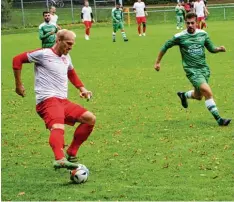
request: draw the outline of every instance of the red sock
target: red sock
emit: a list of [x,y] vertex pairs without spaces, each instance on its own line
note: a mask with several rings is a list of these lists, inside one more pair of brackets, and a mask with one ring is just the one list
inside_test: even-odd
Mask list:
[[63,158],[64,156],[63,148],[64,146],[64,130],[62,129],[54,129],[52,130],[51,130],[50,134],[49,143],[54,153],[55,159],[58,160]]
[[143,33],[147,32],[146,31],[146,26],[143,26]]
[[86,32],[85,30],[86,35],[88,35],[89,37],[90,32],[90,28],[86,28]]
[[84,124],[80,124],[77,128],[74,133],[74,136],[71,144],[67,151],[67,153],[71,156],[76,156],[78,150],[82,143],[87,140],[87,139],[91,133],[94,127],[94,125]]
[[138,25],[138,33],[141,34],[141,25]]

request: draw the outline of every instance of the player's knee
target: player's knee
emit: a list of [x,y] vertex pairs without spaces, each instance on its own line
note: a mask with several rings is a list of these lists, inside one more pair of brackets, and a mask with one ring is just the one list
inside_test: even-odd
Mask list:
[[64,130],[65,128],[64,124],[53,124],[50,129],[51,130],[56,129],[60,129]]
[[86,123],[90,125],[95,125],[96,121],[96,116],[91,112],[88,111],[86,112],[80,117],[80,121],[83,123]]
[[145,26],[146,28],[146,23],[145,22],[142,23],[144,28]]

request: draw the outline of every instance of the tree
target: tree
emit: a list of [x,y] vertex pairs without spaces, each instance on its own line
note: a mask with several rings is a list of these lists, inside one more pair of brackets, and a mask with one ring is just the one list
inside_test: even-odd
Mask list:
[[12,10],[11,11],[12,7],[12,0],[2,0],[1,3],[1,22],[4,23],[9,22],[11,20],[11,16]]

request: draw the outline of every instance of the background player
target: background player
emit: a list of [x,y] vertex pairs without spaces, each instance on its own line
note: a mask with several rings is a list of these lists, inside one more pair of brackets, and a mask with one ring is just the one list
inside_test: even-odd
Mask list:
[[43,11],[44,22],[39,27],[39,37],[42,42],[42,48],[48,48],[52,47],[55,43],[56,37],[57,28],[56,24],[50,22],[51,18],[50,13],[46,11],[44,13]]
[[211,41],[208,35],[205,31],[197,29],[196,28],[197,15],[194,13],[188,13],[186,16],[186,21],[187,29],[175,35],[172,39],[167,41],[162,48],[159,54],[155,64],[155,68],[158,72],[160,69],[160,62],[162,58],[168,49],[176,45],[179,46],[182,57],[182,63],[187,77],[190,81],[194,87],[194,89],[187,92],[179,92],[177,93],[181,100],[182,106],[186,109],[188,106],[187,99],[191,99],[202,100],[203,97],[205,97],[205,104],[207,108],[220,126],[227,126],[231,121],[231,119],[225,119],[220,117],[217,107],[213,98],[213,94],[208,82],[210,74],[210,70],[206,62],[205,57],[205,47],[212,53],[225,52],[226,50],[224,46],[215,47]]
[[112,17],[113,27],[113,31],[112,36],[113,42],[116,42],[116,33],[118,30],[119,28],[121,31],[121,33],[124,40],[126,43],[128,40],[124,29],[123,20],[123,11],[121,7],[121,4],[119,3],[117,3],[115,8],[112,9]]
[[[146,16],[148,16],[147,12],[146,11],[145,3],[140,0],[136,0],[138,1],[134,3],[133,8],[133,9],[136,14],[136,21],[138,25],[138,32],[139,36],[145,36],[146,34]],[[141,34],[141,23],[143,26],[143,34]]]
[[57,24],[58,19],[58,15],[56,15],[56,7],[52,6],[51,5],[50,12],[50,18],[51,16],[50,22],[56,25],[59,30],[62,28]]
[[201,0],[197,0],[194,4],[194,8],[195,12],[197,15],[198,16],[197,21],[197,28],[199,29],[203,29],[205,26],[206,28],[205,15],[206,17],[209,13],[203,1]]
[[181,3],[178,3],[175,9],[177,22],[177,29],[183,29],[184,24],[184,20],[185,10],[183,6],[182,7]]
[[[72,32],[67,30],[61,30],[57,33],[56,44],[51,48],[42,49],[29,52],[25,52],[14,57],[13,62],[13,67],[15,79],[16,91],[17,94],[23,97],[25,96],[25,90],[21,78],[22,63],[35,63],[35,80],[36,108],[37,112],[44,121],[46,126],[50,131],[49,143],[54,153],[55,159],[54,164],[54,168],[65,168],[72,169],[77,167],[77,163],[71,163],[76,161],[77,152],[82,143],[89,137],[93,129],[96,119],[94,115],[79,105],[71,102],[67,99],[68,79],[80,92],[80,97],[89,99],[92,95],[92,93],[86,89],[76,73],[71,61],[71,59],[68,53],[72,48],[75,42],[76,35]],[[81,122],[75,131],[72,142],[66,152],[66,158],[63,149],[65,144],[64,141],[64,124],[73,125],[77,122]]]
[[87,40],[91,39],[89,38],[90,34],[90,31],[92,24],[94,21],[92,10],[93,9],[89,6],[89,2],[87,1],[84,2],[84,7],[82,8],[81,17],[83,24],[84,22],[85,28],[85,39]]

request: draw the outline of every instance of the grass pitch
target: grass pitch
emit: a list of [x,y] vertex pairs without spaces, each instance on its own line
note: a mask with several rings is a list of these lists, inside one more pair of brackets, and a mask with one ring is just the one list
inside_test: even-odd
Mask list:
[[[129,39],[129,43],[124,43],[119,32],[116,43],[112,43],[111,37],[112,27],[95,28],[91,29],[91,41],[84,41],[83,29],[74,30],[78,36],[76,44],[71,54],[75,68],[88,89],[92,90],[94,94],[93,100],[89,102],[80,99],[76,89],[69,85],[69,99],[84,106],[96,114],[97,118],[96,128],[90,137],[80,149],[79,154],[80,163],[85,164],[90,170],[90,176],[87,183],[80,185],[70,184],[68,171],[62,170],[55,172],[52,167],[53,155],[48,143],[49,132],[45,128],[43,122],[35,111],[35,98],[33,90],[34,77],[32,64],[24,65],[22,78],[28,95],[23,99],[14,93],[14,80],[11,66],[13,56],[26,50],[30,50],[40,47],[37,32],[2,36],[2,189],[2,200],[7,201],[14,200],[21,201],[38,200],[42,201],[113,200],[234,200],[233,189],[234,174],[233,170],[234,164],[233,157],[234,153],[233,134],[234,123],[225,128],[218,126],[206,108],[204,102],[189,100],[189,108],[186,110],[182,108],[175,92],[188,90],[192,88],[183,71],[179,51],[177,46],[168,51],[161,64],[161,72],[154,72],[153,65],[160,48],[167,39],[177,32],[175,25],[169,24],[148,26],[147,37],[138,37],[135,26],[126,27],[126,32]],[[211,22],[207,30],[214,43],[218,45],[225,45],[228,53],[212,54],[207,53],[207,60],[211,69],[211,77],[210,82],[220,114],[224,117],[233,118],[233,74],[233,44],[234,36],[230,34],[234,31],[233,22]],[[73,132],[75,128],[67,126],[65,136],[68,145],[71,141]]]

